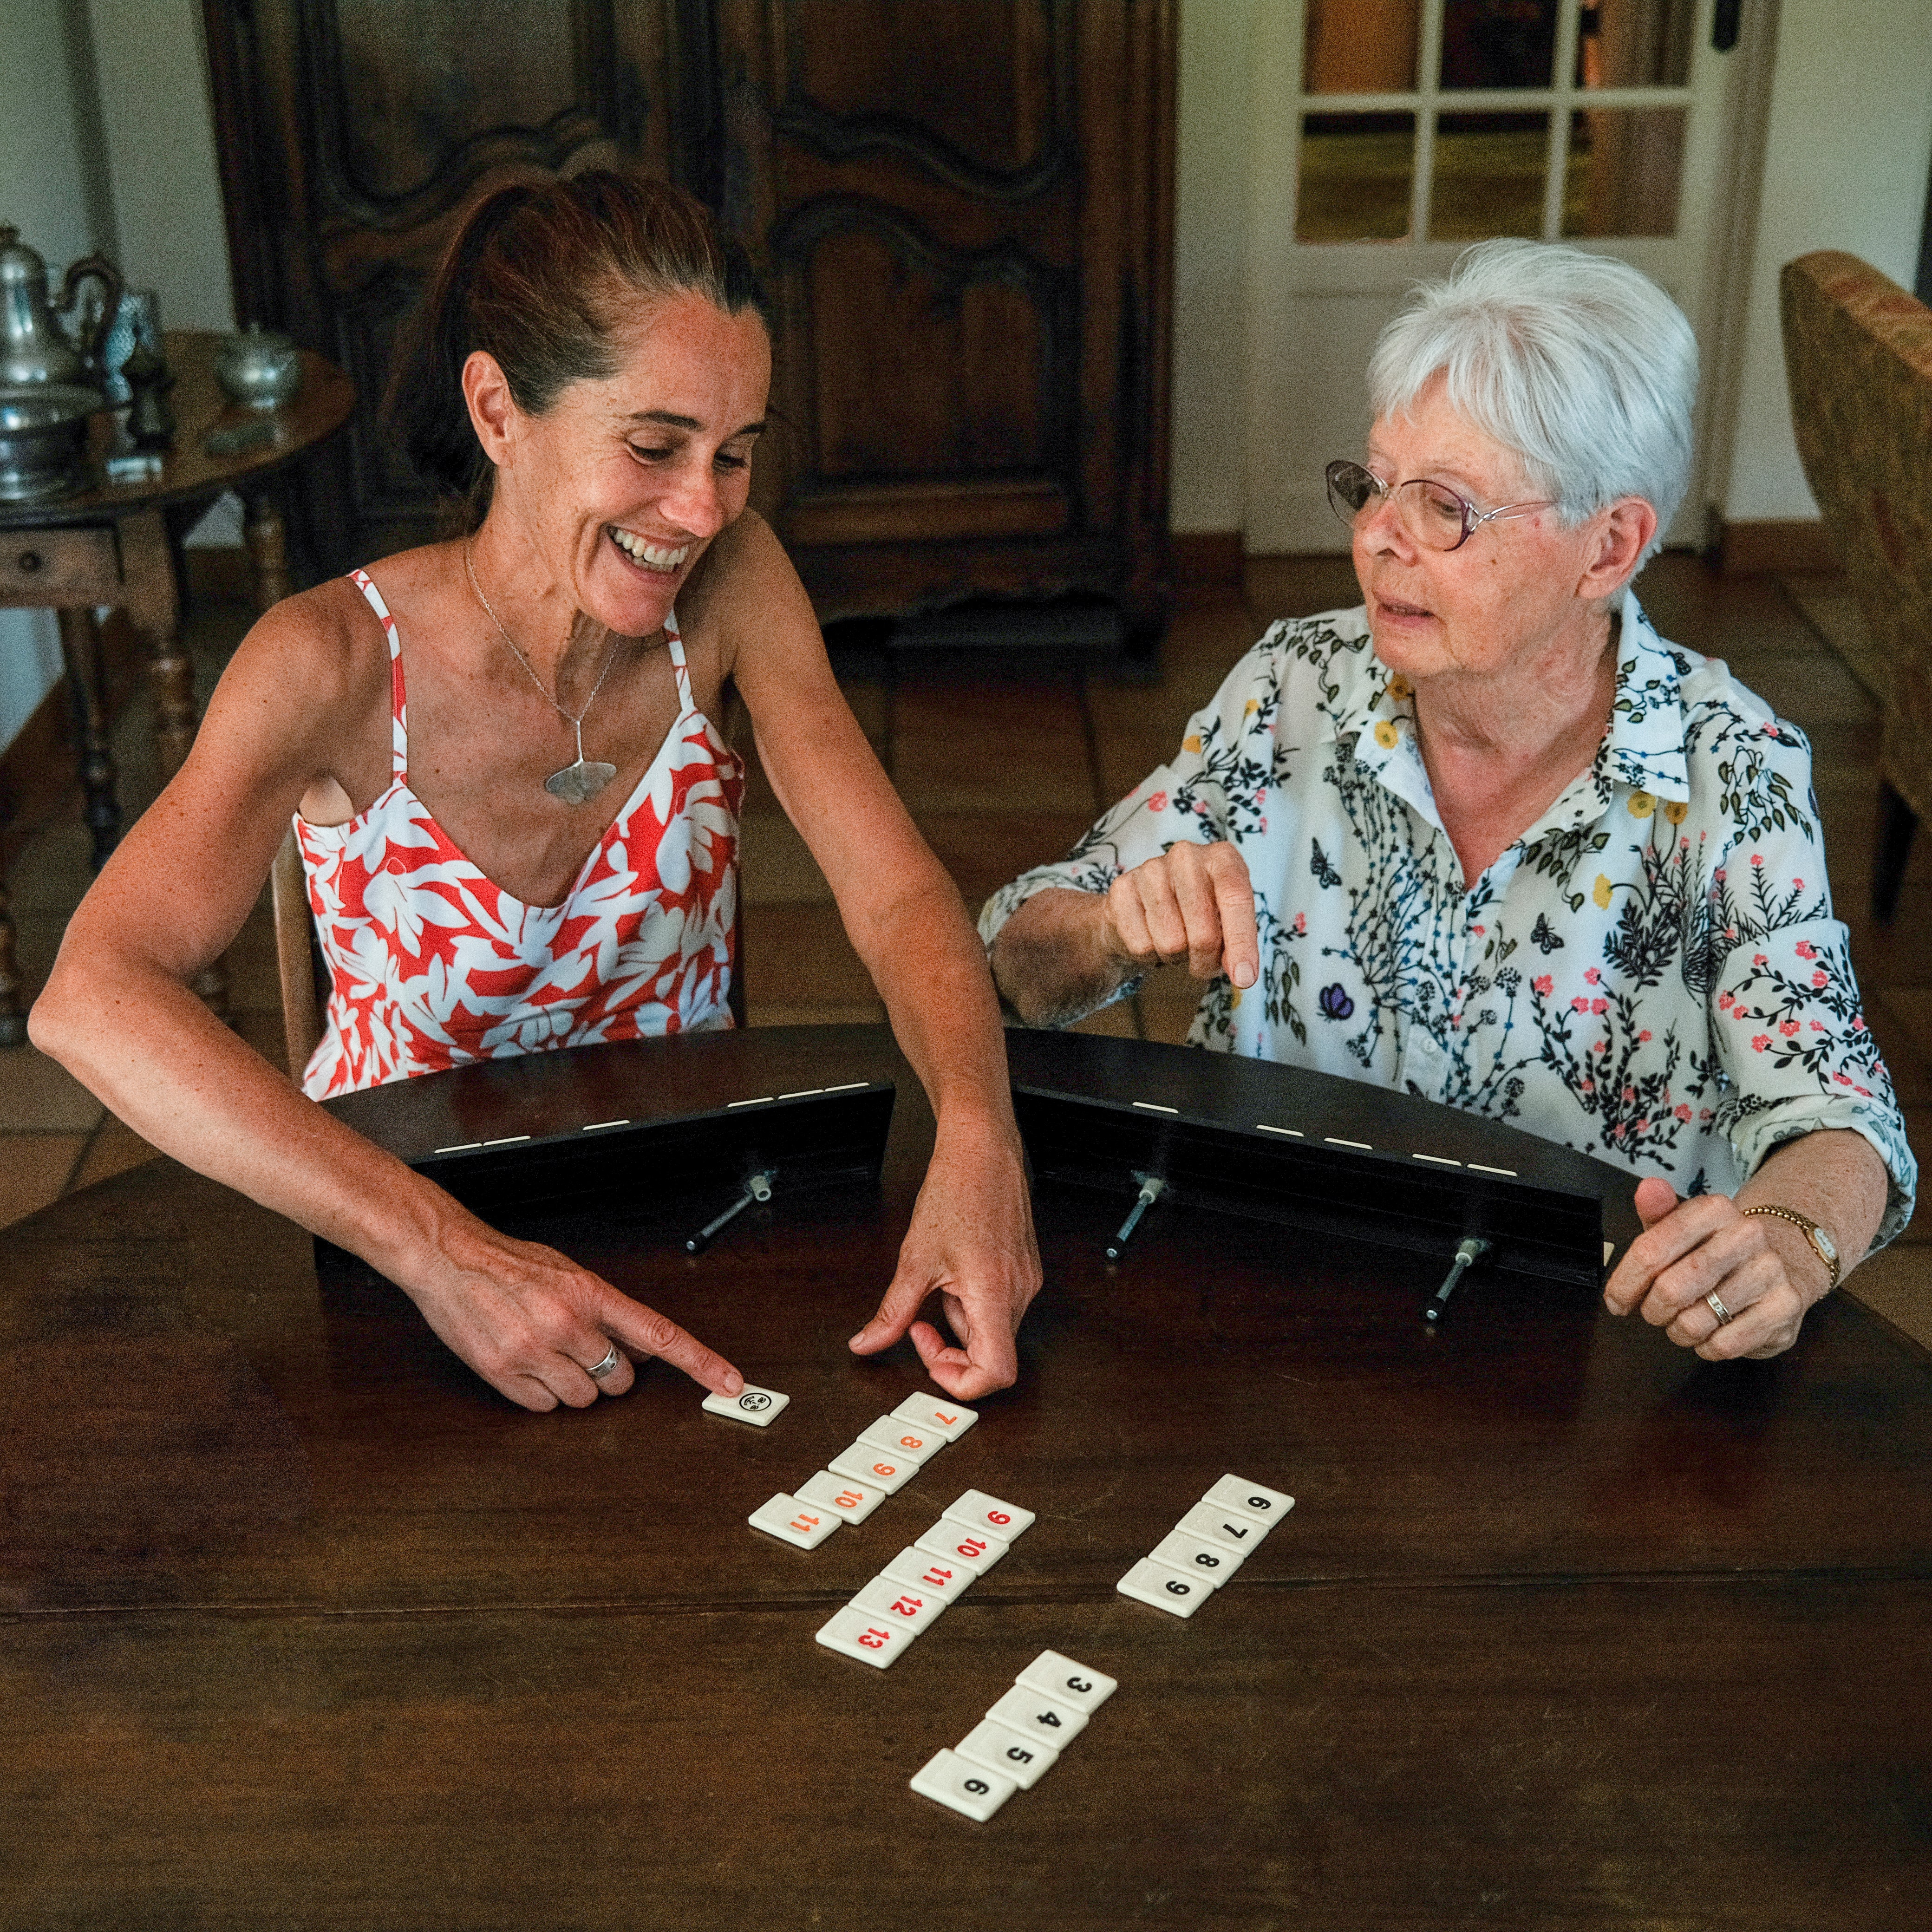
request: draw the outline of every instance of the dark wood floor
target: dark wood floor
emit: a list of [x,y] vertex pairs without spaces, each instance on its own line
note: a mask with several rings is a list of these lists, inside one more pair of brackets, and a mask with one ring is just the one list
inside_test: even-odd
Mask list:
[[[1177,616],[1156,682],[1120,684],[1068,660],[1047,665],[950,656],[897,661],[854,652],[840,663],[849,699],[926,836],[958,880],[970,908],[1019,869],[1060,854],[1096,813],[1171,752],[1184,721],[1269,621],[1358,601],[1346,559],[1254,559],[1242,593],[1198,601]],[[1810,736],[1837,910],[1849,926],[1869,1018],[1896,1080],[1917,1147],[1932,1146],[1932,832],[1919,840],[1897,918],[1888,929],[1874,926],[1866,908],[1876,814],[1877,722],[1868,642],[1851,598],[1835,580],[1722,580],[1689,556],[1672,554],[1652,563],[1639,593],[1666,637],[1729,661],[1740,677]],[[743,829],[748,993],[753,1024],[876,1020],[883,1010],[842,930],[823,878],[754,768]],[[0,1129],[8,1156],[0,1179],[0,1226],[153,1154],[61,1070],[28,1049],[0,1057]],[[31,990],[46,974],[65,919],[87,884],[87,840],[76,796],[70,808],[32,838],[12,872],[23,968]],[[1928,1346],[1932,1340],[1932,1212],[1853,1278],[1853,1292]],[[250,922],[232,954],[238,1026],[266,1053],[282,1057],[272,937],[264,906]],[[1196,996],[1184,973],[1154,975],[1136,1000],[1096,1017],[1094,1028],[1174,1041],[1184,1034]],[[138,705],[116,734],[125,802],[138,810],[154,794],[146,716]],[[203,682],[212,678],[248,621],[245,611],[213,605],[196,616],[191,635]]]

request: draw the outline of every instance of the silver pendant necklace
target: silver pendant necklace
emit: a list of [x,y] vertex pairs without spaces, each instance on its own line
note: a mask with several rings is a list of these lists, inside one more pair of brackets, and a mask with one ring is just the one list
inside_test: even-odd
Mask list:
[[464,551],[466,571],[472,590],[507,646],[548,702],[575,730],[577,754],[574,762],[552,773],[543,782],[545,790],[571,806],[584,804],[599,794],[617,775],[615,764],[586,760],[584,752],[583,721],[598,695],[617,654],[617,642],[614,640],[602,671],[582,710],[574,716],[567,712],[543,684],[527,659],[508,632],[481,589],[473,569],[471,540],[466,538]]

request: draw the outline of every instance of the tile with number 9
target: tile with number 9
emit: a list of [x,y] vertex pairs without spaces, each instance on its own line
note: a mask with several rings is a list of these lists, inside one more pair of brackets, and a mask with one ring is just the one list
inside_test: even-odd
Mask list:
[[944,1510],[944,1517],[982,1530],[988,1529],[1009,1543],[1024,1532],[1036,1521],[1036,1514],[975,1489],[969,1489]]

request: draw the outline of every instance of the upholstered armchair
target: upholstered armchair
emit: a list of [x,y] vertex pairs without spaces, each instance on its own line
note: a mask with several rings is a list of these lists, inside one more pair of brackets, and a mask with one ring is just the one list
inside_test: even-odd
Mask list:
[[1881,823],[1873,888],[1874,913],[1882,921],[1893,916],[1917,820],[1932,814],[1932,309],[1854,256],[1822,250],[1789,262],[1781,273],[1782,328],[1794,423],[1805,473],[1880,652],[1887,680],[1881,755]]

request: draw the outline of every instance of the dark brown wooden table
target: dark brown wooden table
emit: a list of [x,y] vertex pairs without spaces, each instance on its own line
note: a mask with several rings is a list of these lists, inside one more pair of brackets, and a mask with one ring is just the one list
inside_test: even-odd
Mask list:
[[[909,1350],[861,1363],[844,1348],[889,1276],[931,1129],[916,1086],[880,1030],[790,1029],[663,1042],[663,1078],[696,1105],[832,1080],[897,1078],[899,1105],[882,1185],[779,1200],[689,1261],[689,1203],[581,1210],[544,1232],[794,1400],[764,1432],[706,1416],[691,1383],[653,1367],[624,1400],[533,1418],[491,1394],[374,1279],[317,1276],[304,1235],[167,1162],[134,1171],[16,1226],[1,1256],[0,1926],[74,1927],[1280,1928],[1920,1928],[1932,1879],[1932,1384],[1924,1360],[1844,1297],[1816,1310],[1796,1350],[1772,1363],[1707,1366],[1576,1288],[1474,1278],[1434,1339],[1418,1317],[1436,1272],[1423,1258],[1208,1216],[1154,1214],[1120,1267],[1101,1258],[1120,1202],[1047,1189],[1036,1202],[1048,1284],[1024,1330],[1022,1382],[871,1518],[806,1556],[751,1532],[744,1518],[922,1382]],[[977,1827],[914,1796],[906,1781],[1048,1646],[1113,1673],[1122,1688],[1040,1784]],[[1011,1554],[883,1674],[817,1647],[818,1624],[968,1485],[1040,1513]],[[1118,1596],[1114,1582],[1224,1471],[1292,1492],[1299,1504],[1215,1600],[1183,1623]]]

